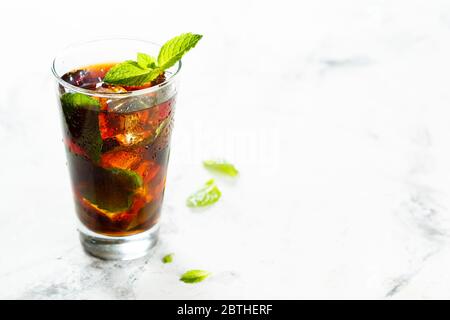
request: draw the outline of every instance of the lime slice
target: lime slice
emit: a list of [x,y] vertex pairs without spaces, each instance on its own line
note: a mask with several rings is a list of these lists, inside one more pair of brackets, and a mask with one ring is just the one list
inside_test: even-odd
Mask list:
[[133,171],[113,168],[111,169],[107,169],[99,167],[95,167],[95,170],[93,170],[91,180],[79,186],[79,191],[83,197],[100,209],[106,210],[112,213],[117,212],[122,212],[127,210],[131,207],[133,200],[133,196],[137,189],[141,187],[143,183],[141,177]]
[[88,156],[93,160],[97,162],[100,158],[100,154],[102,147],[102,142],[98,120],[98,115],[100,108],[100,104],[98,100],[86,95],[78,93],[66,93],[61,96],[61,105],[65,120],[65,125],[67,129],[67,133],[70,139],[85,151]]

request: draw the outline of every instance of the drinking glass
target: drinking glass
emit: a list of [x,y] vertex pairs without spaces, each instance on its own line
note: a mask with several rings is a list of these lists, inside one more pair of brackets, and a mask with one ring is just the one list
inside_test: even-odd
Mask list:
[[[153,86],[130,91],[123,90],[119,87],[102,86],[95,72],[102,70],[101,63],[105,66],[135,58],[137,52],[141,52],[156,56],[161,46],[146,41],[129,39],[104,39],[72,45],[63,50],[53,61],[52,71],[55,78],[66,152],[76,212],[79,223],[78,229],[82,246],[90,254],[99,258],[123,260],[138,258],[151,252],[158,240],[158,222],[160,218],[164,194],[177,87],[177,77],[181,68],[181,61],[165,72],[165,79]],[[87,67],[98,65],[94,69]]]

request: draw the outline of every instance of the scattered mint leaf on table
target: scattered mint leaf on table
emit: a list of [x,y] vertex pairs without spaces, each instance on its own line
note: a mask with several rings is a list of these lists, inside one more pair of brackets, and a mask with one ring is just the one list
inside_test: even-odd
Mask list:
[[210,179],[212,180],[207,181],[203,187],[195,193],[188,197],[186,203],[188,207],[202,207],[210,205],[218,201],[221,197],[221,193],[214,181],[214,179]]
[[207,161],[203,161],[203,163],[204,167],[213,171],[219,172],[233,177],[237,176],[239,172],[235,167],[234,165],[224,160],[205,160]]
[[173,258],[174,254],[173,253],[165,255],[162,259],[162,262],[165,264],[173,262]]
[[200,282],[204,280],[209,276],[211,275],[211,273],[203,270],[190,270],[186,272],[180,277],[180,279],[182,282],[193,284],[191,283],[196,283]]

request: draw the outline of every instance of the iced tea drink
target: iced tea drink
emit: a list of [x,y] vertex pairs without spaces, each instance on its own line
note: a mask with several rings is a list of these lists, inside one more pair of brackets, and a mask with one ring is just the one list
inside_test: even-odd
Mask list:
[[[164,45],[157,60],[149,55],[138,55],[138,62],[123,61],[134,52],[145,50],[150,51],[151,44],[139,41],[119,39],[88,43],[70,50],[58,62],[55,58],[53,69],[58,85],[58,98],[76,212],[81,223],[80,231],[81,241],[86,251],[101,258],[112,259],[129,259],[145,255],[157,241],[156,226],[160,217],[164,194],[177,89],[176,78],[182,62],[165,61]],[[99,64],[82,64],[83,60],[92,61],[92,56],[100,53],[111,59]],[[175,45],[171,44],[169,49],[173,50]],[[133,76],[133,72],[139,72],[138,76]],[[114,58],[116,54],[121,58]]]
[[[60,99],[63,117],[64,139],[66,147],[76,209],[80,221],[91,231],[111,236],[126,236],[146,231],[158,222],[163,198],[170,147],[169,146],[175,101],[175,96],[163,96],[159,93],[142,94],[137,97],[119,98],[97,97],[68,92],[62,87]],[[99,64],[85,67],[65,74],[62,78],[73,85],[103,93],[121,93],[143,89],[139,87],[128,88],[108,85],[102,83],[103,76],[114,64]],[[165,81],[163,76],[150,85],[156,85]]]

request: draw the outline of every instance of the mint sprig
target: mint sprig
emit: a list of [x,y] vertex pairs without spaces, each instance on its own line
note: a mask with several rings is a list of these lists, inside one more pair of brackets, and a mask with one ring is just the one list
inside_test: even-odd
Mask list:
[[105,76],[103,80],[106,83],[116,85],[121,85],[136,86],[144,84],[150,82],[154,79],[160,74],[159,70],[150,68],[149,67],[143,68],[142,65],[143,62],[141,60],[141,65],[134,61],[126,61],[112,67]]
[[106,83],[115,85],[138,86],[148,83],[154,80],[167,69],[171,67],[182,58],[183,55],[195,46],[202,37],[202,35],[188,33],[184,33],[166,42],[161,48],[157,59],[145,53],[137,53],[137,61],[133,61],[131,60],[120,63],[111,68],[105,76],[103,80]]

